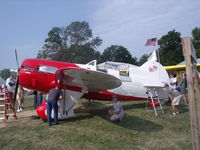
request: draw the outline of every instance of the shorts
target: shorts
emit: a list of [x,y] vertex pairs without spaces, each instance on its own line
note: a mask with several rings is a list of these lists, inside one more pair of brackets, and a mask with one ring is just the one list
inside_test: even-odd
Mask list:
[[172,105],[174,106],[175,105],[179,105],[179,103],[182,97],[182,95],[181,95],[174,97],[172,101]]

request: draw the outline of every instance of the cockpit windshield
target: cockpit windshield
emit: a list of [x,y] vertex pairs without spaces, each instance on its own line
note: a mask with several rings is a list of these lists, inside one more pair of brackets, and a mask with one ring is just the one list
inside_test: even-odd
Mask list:
[[53,73],[53,74],[59,69],[55,67],[41,65],[41,66],[38,67],[38,71],[43,72],[49,73]]

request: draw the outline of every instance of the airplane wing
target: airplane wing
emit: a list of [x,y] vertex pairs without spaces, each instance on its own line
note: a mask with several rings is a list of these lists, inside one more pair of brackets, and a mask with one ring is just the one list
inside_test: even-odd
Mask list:
[[88,70],[80,68],[64,68],[60,69],[56,72],[60,72],[64,75],[63,80],[64,85],[69,86],[81,87],[83,89],[90,92],[98,92],[104,90],[111,89],[119,87],[122,83],[121,80],[116,77],[106,73],[92,70]]
[[169,72],[178,71],[184,71],[186,67],[186,65],[180,65],[176,66],[167,66],[163,67]]
[[[182,71],[185,71],[186,65],[178,65],[174,66],[167,66],[163,67],[167,70],[167,72]],[[197,68],[200,69],[200,64],[197,64]]]

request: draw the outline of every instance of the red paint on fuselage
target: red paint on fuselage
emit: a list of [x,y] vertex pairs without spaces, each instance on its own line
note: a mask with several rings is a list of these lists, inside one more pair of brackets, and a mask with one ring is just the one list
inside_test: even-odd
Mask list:
[[[47,93],[50,89],[55,87],[55,75],[56,77],[55,73],[51,73],[39,71],[39,66],[47,66],[56,68],[56,70],[59,70],[63,68],[68,69],[84,69],[82,68],[81,68],[77,65],[72,63],[68,63],[55,61],[46,60],[34,59],[26,59],[22,64],[20,69],[19,76],[19,84],[27,88]],[[147,98],[136,97],[132,96],[120,95],[106,91],[102,91],[97,93],[92,92],[88,92],[88,93],[83,95],[84,98],[92,99],[97,100],[112,100],[112,95],[118,95],[120,100],[144,100]],[[62,89],[63,88],[74,91],[81,92],[82,88],[81,87],[65,85],[62,85]],[[65,76],[65,79],[68,80],[68,76]]]
[[86,94],[83,95],[83,97],[87,99],[100,100],[110,101],[112,100],[112,96],[115,95],[117,95],[119,100],[122,101],[138,100],[146,100],[146,98],[137,97],[131,96],[127,96],[113,93],[106,91],[101,91],[103,92],[96,93],[90,92]]
[[[55,87],[56,83],[57,74],[55,74],[56,71],[64,68],[67,69],[83,69],[85,68],[80,68],[78,65],[70,63],[59,62],[55,61],[44,60],[36,59],[26,59],[22,64],[20,68],[19,75],[19,84],[23,86],[24,87],[34,90],[40,91],[46,93],[50,90],[50,89]],[[145,100],[145,98],[130,96],[121,95],[113,93],[106,91],[102,91],[97,93],[91,92],[90,91],[82,96],[85,98],[96,100],[112,100],[112,95],[118,95],[119,99],[122,100]],[[45,112],[46,108],[46,101],[45,101],[36,109],[38,116],[44,119],[47,119],[47,116]],[[70,85],[62,85],[62,87],[61,88],[70,90],[78,92],[82,92],[82,88],[80,87]],[[55,71],[54,73],[51,73],[39,70],[39,66],[43,66],[54,67]],[[70,80],[74,80],[67,76],[63,76],[64,79],[69,81]]]
[[[35,59],[27,59],[22,63],[19,74],[19,84],[27,88],[32,89],[43,92],[48,92],[51,88],[55,87],[55,73],[51,73],[39,71],[39,66],[47,66],[57,68],[57,70],[61,69],[62,68],[76,68],[80,69],[80,67],[76,65],[71,63],[67,63],[54,61],[45,60]],[[66,88],[71,89],[77,89],[77,87],[67,87],[66,85]]]

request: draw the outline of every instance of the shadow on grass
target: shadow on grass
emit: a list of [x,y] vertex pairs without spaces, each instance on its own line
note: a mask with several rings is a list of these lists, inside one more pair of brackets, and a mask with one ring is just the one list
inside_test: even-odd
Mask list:
[[135,116],[131,116],[127,114],[125,114],[125,117],[123,121],[117,124],[120,126],[128,129],[135,130],[143,131],[148,132],[156,132],[162,130],[163,130],[163,126],[162,126],[151,121],[140,118]]
[[[127,129],[143,131],[148,132],[156,132],[162,130],[163,130],[163,126],[162,126],[151,121],[140,118],[136,116],[129,115],[125,113],[125,117],[122,122],[118,123],[115,123],[115,124],[119,126]],[[91,118],[95,116],[101,117],[103,119],[108,121],[109,122],[113,123],[109,119],[108,110],[114,106],[106,106],[105,104],[98,102],[94,102],[93,105],[88,106],[88,103],[83,103],[83,107],[86,109],[77,109],[76,112],[80,114],[84,112],[90,113],[91,115],[84,116],[80,115],[80,116],[67,120],[73,121],[85,119]],[[125,111],[129,109],[143,108],[145,107],[145,103],[138,103],[140,104],[135,104],[127,105],[123,106],[123,107]],[[112,104],[111,102],[110,104]]]
[[181,113],[185,113],[189,111],[188,105],[183,105],[179,106]]
[[[92,114],[88,114],[84,115],[79,115],[75,117],[67,119],[61,120],[60,119],[59,124],[62,124],[70,122],[79,121],[81,120],[93,118],[95,116]],[[52,119],[52,121],[53,121],[53,120]]]

